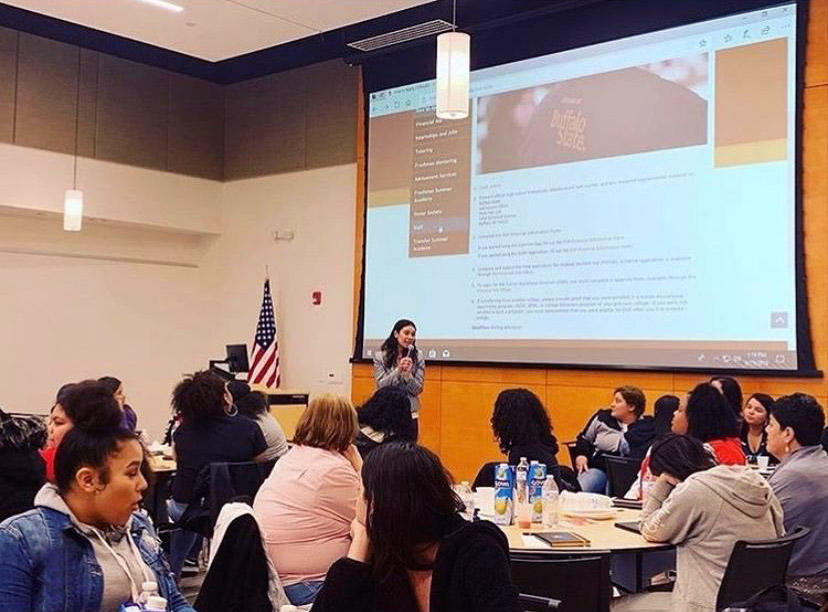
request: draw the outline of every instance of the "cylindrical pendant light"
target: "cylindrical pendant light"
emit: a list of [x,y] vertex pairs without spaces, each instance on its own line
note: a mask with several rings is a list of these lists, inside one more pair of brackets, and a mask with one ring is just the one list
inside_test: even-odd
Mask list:
[[83,192],[77,189],[78,150],[79,128],[80,77],[81,61],[80,46],[78,50],[76,96],[76,105],[75,109],[76,113],[75,138],[73,165],[73,188],[65,191],[64,208],[63,229],[66,231],[79,231],[82,229],[83,207]]
[[470,57],[470,35],[463,33],[457,32],[441,33],[437,38],[436,93],[436,116],[442,119],[462,119],[467,117],[469,113]]
[[83,207],[83,195],[82,191],[72,189],[65,192],[64,206],[63,229],[67,231],[80,231],[82,227]]

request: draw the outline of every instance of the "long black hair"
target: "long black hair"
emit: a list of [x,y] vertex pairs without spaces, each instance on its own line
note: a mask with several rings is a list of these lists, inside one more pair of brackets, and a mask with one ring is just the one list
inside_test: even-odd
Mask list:
[[670,432],[673,416],[679,406],[680,402],[679,398],[670,394],[659,397],[654,404],[654,416],[655,438],[657,439]]
[[416,440],[414,425],[411,414],[410,401],[406,392],[401,388],[394,386],[380,388],[361,406],[356,410],[360,426],[368,426],[376,431],[384,433],[389,438],[393,438],[412,441]]
[[699,440],[689,436],[670,433],[654,443],[651,449],[650,470],[655,477],[666,473],[682,481],[694,473],[706,470],[716,466],[716,462],[709,452]]
[[743,405],[743,394],[740,386],[738,382],[735,378],[727,376],[712,377],[710,382],[718,382],[721,386],[721,391],[734,414],[737,421],[741,420],[741,412]]
[[433,452],[409,440],[380,445],[366,457],[362,472],[366,510],[366,529],[373,548],[372,567],[376,580],[380,582],[411,569],[430,569],[420,556],[425,547],[440,540],[447,532],[455,515],[463,508],[463,504],[452,488],[452,479]]
[[550,452],[555,455],[558,450],[557,440],[552,432],[552,425],[548,415],[540,399],[530,390],[523,388],[503,390],[496,399],[493,413],[490,420],[493,432],[503,453],[508,454],[513,446],[538,443],[551,447]]
[[[398,342],[394,334],[397,333],[405,327],[410,326],[416,330],[416,326],[413,321],[406,319],[399,319],[394,325],[391,332],[381,346],[383,353],[383,360],[385,367],[389,369],[393,367],[396,361],[398,352]],[[412,342],[412,346],[416,349],[416,344]]]
[[688,396],[686,414],[687,412],[688,429],[687,434],[702,442],[707,442],[714,439],[737,437],[739,433],[739,426],[731,406],[722,393],[708,382],[698,384]]
[[59,491],[64,494],[69,490],[78,470],[83,467],[88,467],[98,470],[101,482],[106,484],[110,476],[106,467],[108,457],[116,452],[122,443],[131,440],[137,440],[136,433],[121,427],[122,414],[119,406],[108,386],[97,381],[89,380],[75,384],[66,394],[61,404],[68,415],[74,415],[72,428],[64,436],[56,451],[55,460],[55,480]]

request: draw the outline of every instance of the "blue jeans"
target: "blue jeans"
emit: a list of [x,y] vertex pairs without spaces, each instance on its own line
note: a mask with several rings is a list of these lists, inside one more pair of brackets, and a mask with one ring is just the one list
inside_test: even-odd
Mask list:
[[323,580],[317,581],[308,581],[296,583],[288,586],[283,587],[287,597],[293,606],[299,606],[312,603],[324,584]]
[[[190,551],[199,539],[199,534],[179,528],[175,528],[170,535],[170,556],[169,554],[170,567],[176,578],[180,577],[182,568],[185,560]],[[175,522],[180,519],[188,505],[176,501],[170,498],[167,503],[169,517]]]
[[605,472],[596,468],[589,468],[578,476],[578,480],[581,487],[582,491],[592,493],[607,494],[608,480]]

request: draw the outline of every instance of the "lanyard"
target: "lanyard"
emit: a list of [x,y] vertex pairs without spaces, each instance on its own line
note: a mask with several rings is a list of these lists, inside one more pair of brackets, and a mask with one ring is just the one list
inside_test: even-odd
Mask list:
[[[107,550],[111,553],[119,566],[124,572],[129,580],[131,592],[132,602],[137,602],[139,598],[138,588],[132,576],[127,563],[124,558],[111,547],[104,536],[96,528],[92,528],[93,531]],[[150,574],[146,565],[143,561],[132,537],[131,533],[127,531],[126,536],[128,540],[129,547],[136,559],[139,567],[143,573],[145,581],[154,581],[154,577]]]

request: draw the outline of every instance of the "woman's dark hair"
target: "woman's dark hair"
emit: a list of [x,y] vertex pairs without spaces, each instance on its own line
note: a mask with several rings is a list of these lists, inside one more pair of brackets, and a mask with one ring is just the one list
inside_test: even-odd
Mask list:
[[741,418],[741,412],[743,405],[743,396],[741,388],[735,378],[725,376],[720,377],[713,377],[710,382],[717,382],[721,385],[722,393],[727,401],[738,422]]
[[694,473],[707,470],[716,466],[716,461],[704,446],[702,442],[695,438],[689,436],[670,433],[654,443],[651,449],[650,470],[655,477],[665,472],[682,481]]
[[445,534],[455,514],[463,508],[463,504],[451,487],[453,481],[436,455],[429,450],[409,440],[380,445],[366,457],[362,472],[366,510],[366,529],[373,548],[372,568],[378,582],[410,569],[430,569],[419,556],[424,546],[440,540]]
[[654,418],[655,440],[670,432],[673,416],[679,406],[680,401],[678,397],[669,394],[659,397],[654,404]]
[[688,428],[687,434],[702,442],[707,442],[714,439],[737,437],[739,433],[739,426],[730,404],[719,390],[714,387],[710,382],[698,384],[688,396],[686,414],[687,414]]
[[173,391],[172,400],[173,409],[181,416],[183,422],[195,424],[219,417],[224,414],[225,404],[225,383],[220,377],[209,371],[199,371],[179,382]]
[[820,444],[826,421],[824,412],[816,399],[808,394],[800,393],[779,397],[771,407],[771,414],[783,429],[789,427],[793,430],[796,441],[803,446],[815,446]]
[[104,385],[113,394],[121,387],[122,381],[114,377],[110,376],[105,376],[98,379],[98,382]]
[[107,484],[109,475],[106,465],[108,457],[117,451],[121,443],[130,440],[137,440],[135,433],[121,427],[121,410],[108,387],[98,381],[88,380],[76,384],[67,393],[61,405],[73,423],[73,427],[66,433],[57,449],[55,457],[55,478],[58,489],[61,493],[67,493],[78,470],[83,467],[90,467],[99,471],[101,482]]
[[626,403],[634,408],[634,413],[638,418],[644,413],[646,406],[646,397],[642,390],[636,387],[627,385],[616,388],[613,392],[620,394]]
[[235,406],[242,415],[255,419],[260,415],[267,413],[268,409],[267,397],[261,392],[252,390],[248,384],[242,381],[234,381],[228,383],[227,388],[230,392]]
[[523,388],[503,390],[498,396],[495,402],[493,413],[490,420],[493,432],[503,453],[508,454],[513,446],[538,443],[551,447],[550,452],[555,455],[558,450],[557,440],[553,434],[551,421],[540,399],[530,390]]
[[60,387],[56,395],[55,402],[56,404],[60,404],[62,406],[68,393],[77,383],[66,383]]
[[356,410],[360,426],[368,426],[375,430],[395,439],[414,441],[416,439],[409,398],[406,392],[398,387],[393,386],[380,388],[361,406]]
[[[391,332],[381,346],[383,353],[383,361],[386,368],[392,368],[396,362],[398,351],[398,342],[394,335],[405,327],[410,326],[416,330],[416,326],[413,321],[406,319],[399,319],[394,325]],[[416,343],[411,345],[416,347]]]

